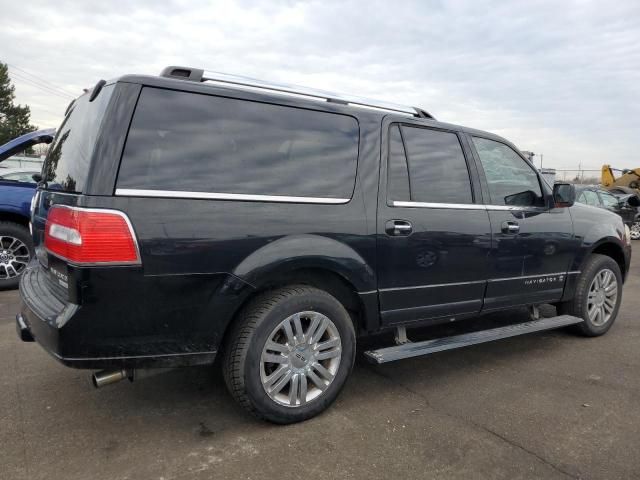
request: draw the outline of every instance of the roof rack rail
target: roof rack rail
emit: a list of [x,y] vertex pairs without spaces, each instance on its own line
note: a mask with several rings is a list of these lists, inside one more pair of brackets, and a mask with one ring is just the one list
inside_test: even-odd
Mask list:
[[210,82],[227,84],[288,94],[297,95],[318,99],[333,103],[358,106],[407,114],[420,118],[436,119],[424,109],[354,96],[349,96],[317,89],[294,85],[270,82],[243,76],[228,74],[220,72],[206,72],[202,69],[177,66],[168,66],[160,72],[160,77],[172,78],[196,82]]

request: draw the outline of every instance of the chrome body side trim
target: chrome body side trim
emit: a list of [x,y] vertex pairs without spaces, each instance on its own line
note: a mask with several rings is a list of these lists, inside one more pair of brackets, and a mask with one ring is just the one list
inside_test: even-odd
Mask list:
[[574,271],[566,273],[562,272],[543,274],[512,277],[508,277],[474,281],[460,282],[456,282],[440,284],[422,285],[381,289],[379,291],[381,292],[396,291],[417,289],[421,289],[443,287],[458,286],[478,284],[489,282],[496,282],[543,277],[556,276],[582,273]]
[[495,282],[515,280],[524,279],[544,277],[567,275],[567,272],[557,272],[555,273],[542,274],[510,277],[499,278],[493,279],[489,279],[488,282]]
[[201,199],[218,200],[225,200],[248,201],[290,203],[325,204],[347,204],[351,199],[345,198],[305,197],[266,195],[242,194],[225,193],[161,190],[133,189],[128,189],[118,188],[114,193],[118,196],[154,197],[167,198]]
[[465,204],[443,203],[422,202],[406,201],[392,201],[392,207],[411,207],[422,208],[445,209],[476,210],[503,211],[540,211],[540,207],[525,207],[501,205],[477,204]]
[[546,211],[546,209],[539,207],[515,206],[499,205],[495,205],[487,204],[483,206],[485,206],[486,210],[491,211],[538,211],[538,212],[542,211]]
[[440,284],[423,285],[403,287],[398,287],[381,289],[378,291],[382,292],[397,291],[417,289],[435,288],[440,287],[459,286],[475,284],[486,283],[486,280],[481,280],[477,281],[456,282]]
[[405,201],[393,201],[392,205],[395,207],[413,207],[422,208],[445,209],[455,209],[478,210],[484,210],[486,209],[485,205],[481,204],[460,204],[438,203],[421,202]]

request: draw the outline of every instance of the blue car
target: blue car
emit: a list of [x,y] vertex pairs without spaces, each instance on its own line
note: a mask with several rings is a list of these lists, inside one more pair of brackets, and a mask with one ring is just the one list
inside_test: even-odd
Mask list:
[[[36,183],[30,183],[0,178],[0,289],[17,288],[21,276],[34,253],[34,249],[29,228],[31,201],[36,190]],[[32,146],[43,143],[48,144],[53,140],[55,129],[46,129],[25,134],[10,141],[0,147],[0,162]]]

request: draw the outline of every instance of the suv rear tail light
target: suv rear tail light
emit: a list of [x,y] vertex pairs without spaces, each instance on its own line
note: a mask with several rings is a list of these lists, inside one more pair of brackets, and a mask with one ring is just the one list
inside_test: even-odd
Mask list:
[[83,265],[136,265],[141,263],[136,237],[131,224],[125,213],[116,210],[100,209],[92,209],[55,205],[49,209],[45,229],[45,248],[53,254],[71,263]]

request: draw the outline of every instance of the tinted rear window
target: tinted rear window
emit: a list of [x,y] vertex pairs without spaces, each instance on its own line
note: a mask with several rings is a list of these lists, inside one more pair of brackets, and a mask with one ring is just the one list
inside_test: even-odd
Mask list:
[[470,179],[465,159],[461,145],[455,133],[406,126],[402,126],[402,134],[405,144],[409,168],[411,199],[418,202],[467,204],[473,202]]
[[78,193],[82,193],[87,177],[91,158],[101,123],[113,90],[113,84],[103,88],[93,102],[89,102],[89,93],[79,97],[74,103],[57,132],[54,140],[49,149],[45,162],[43,174],[49,189]]
[[357,121],[349,116],[241,100],[145,87],[138,102],[125,148],[118,178],[118,188],[198,192],[333,198],[351,199],[356,175],[359,132]]

